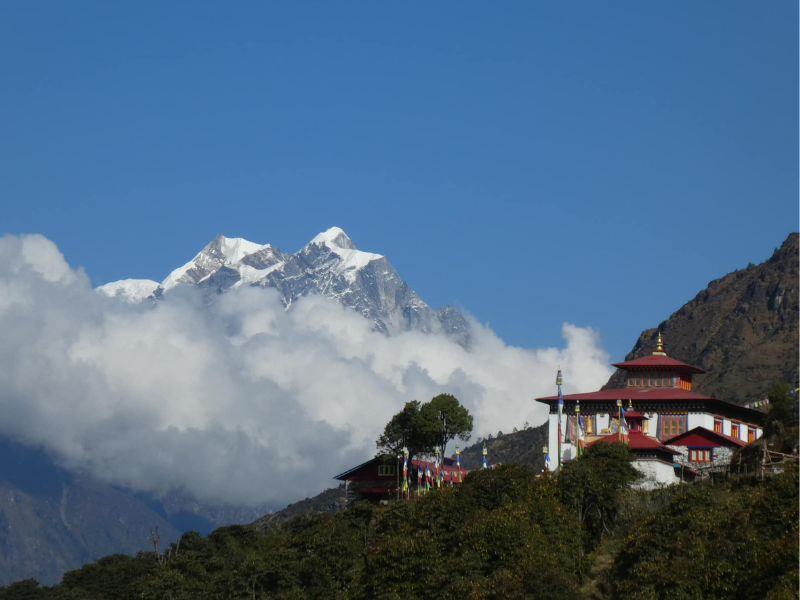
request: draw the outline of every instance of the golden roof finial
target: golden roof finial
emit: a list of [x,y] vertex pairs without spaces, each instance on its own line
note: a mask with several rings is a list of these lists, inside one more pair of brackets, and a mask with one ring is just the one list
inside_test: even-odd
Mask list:
[[660,355],[665,356],[666,354],[663,348],[663,343],[660,330],[659,330],[658,334],[657,345],[655,350],[652,355]]
[[628,410],[632,411],[633,410],[632,399],[629,399],[629,403]]

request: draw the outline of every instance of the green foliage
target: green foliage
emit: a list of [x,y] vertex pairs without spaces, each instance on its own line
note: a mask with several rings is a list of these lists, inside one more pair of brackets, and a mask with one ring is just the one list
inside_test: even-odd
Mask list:
[[473,426],[473,418],[465,407],[461,406],[457,399],[449,394],[440,394],[420,407],[420,422],[421,430],[431,446],[439,446],[444,454],[448,442],[458,437],[466,442],[470,439]]
[[384,431],[376,442],[379,453],[388,454],[392,456],[398,455],[404,447],[412,449],[418,453],[424,453],[428,451],[428,443],[422,431],[420,415],[420,401],[414,400],[405,404],[404,408],[391,419],[385,427]]
[[798,424],[793,411],[789,384],[782,382],[777,382],[770,387],[768,392],[769,408],[765,421],[764,435],[772,444],[772,450],[791,454],[797,446],[798,430]]
[[393,456],[399,455],[404,447],[410,449],[413,454],[432,454],[438,445],[444,453],[448,442],[458,437],[466,441],[470,439],[473,426],[473,419],[466,408],[461,405],[455,397],[449,394],[440,394],[423,405],[415,400],[405,404],[403,410],[393,416],[376,443],[379,452]]
[[0,589],[0,599],[5,600],[37,600],[49,598],[51,597],[46,588],[41,587],[35,579],[26,579],[15,582],[8,586]]
[[[0,600],[93,600],[123,598],[182,600],[241,599],[404,600],[432,597],[448,600],[599,597],[640,599],[795,598],[798,578],[798,479],[796,467],[775,477],[731,483],[727,486],[683,485],[655,491],[630,490],[627,484],[636,477],[626,444],[596,444],[580,459],[564,468],[560,478],[537,474],[533,468],[510,465],[470,473],[461,485],[434,490],[415,502],[395,502],[384,508],[361,502],[333,516],[323,513],[300,515],[266,531],[244,526],[223,527],[206,537],[188,531],[160,557],[148,552],[132,557],[113,555],[65,575],[61,584],[45,589],[30,579],[0,589]],[[604,516],[593,522],[595,511]]]
[[614,598],[639,599],[661,598],[702,599],[786,597],[784,592],[791,589],[796,593],[798,577],[798,479],[796,466],[777,476],[769,478],[761,485],[742,486],[735,489],[705,486],[676,486],[666,491],[670,501],[661,510],[640,520],[625,538],[614,562],[611,584]]
[[626,443],[594,443],[574,462],[564,465],[558,480],[562,503],[574,511],[581,526],[584,539],[584,548],[588,551],[601,541],[604,533],[610,533],[617,515],[621,493],[640,476],[632,464],[634,456]]

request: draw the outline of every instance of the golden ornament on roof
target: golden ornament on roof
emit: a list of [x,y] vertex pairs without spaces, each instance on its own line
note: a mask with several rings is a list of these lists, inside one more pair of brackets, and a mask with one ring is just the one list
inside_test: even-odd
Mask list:
[[662,338],[660,330],[658,333],[657,344],[655,351],[654,350],[653,355],[666,355],[666,354],[663,347],[663,343]]

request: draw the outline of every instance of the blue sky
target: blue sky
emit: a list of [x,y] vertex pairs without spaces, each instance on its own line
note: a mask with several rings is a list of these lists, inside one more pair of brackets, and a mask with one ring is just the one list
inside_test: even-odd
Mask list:
[[639,2],[443,2],[119,3],[115,2],[0,3],[0,233],[42,233],[56,242],[71,264],[84,266],[95,285],[126,277],[161,279],[200,250],[218,232],[295,251],[332,224],[344,228],[360,249],[385,254],[403,277],[433,306],[457,302],[511,343],[527,347],[559,345],[562,322],[597,327],[613,359],[622,359],[644,328],[655,326],[718,276],[764,259],[798,226],[798,6],[790,2],[643,3]]

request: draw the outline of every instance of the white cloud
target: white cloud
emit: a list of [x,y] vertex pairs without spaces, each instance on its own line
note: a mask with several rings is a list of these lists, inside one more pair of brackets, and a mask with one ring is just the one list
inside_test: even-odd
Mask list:
[[3,236],[0,243],[0,433],[20,442],[44,447],[68,467],[88,470],[110,482],[142,490],[164,491],[179,486],[207,501],[278,505],[310,495],[332,484],[331,476],[373,455],[375,439],[389,418],[411,399],[424,401],[441,392],[454,393],[475,415],[476,436],[546,420],[546,408],[532,398],[553,393],[556,368],[561,364],[566,380],[565,391],[591,391],[602,385],[612,373],[595,330],[564,324],[565,347],[531,350],[507,346],[490,329],[472,321],[474,344],[469,351],[441,336],[409,332],[390,337],[370,332],[368,320],[324,297],[304,297],[285,312],[273,290],[239,287],[205,307],[192,289],[172,291],[159,305],[131,305],[96,293],[83,273],[70,268],[54,244],[41,236]]

